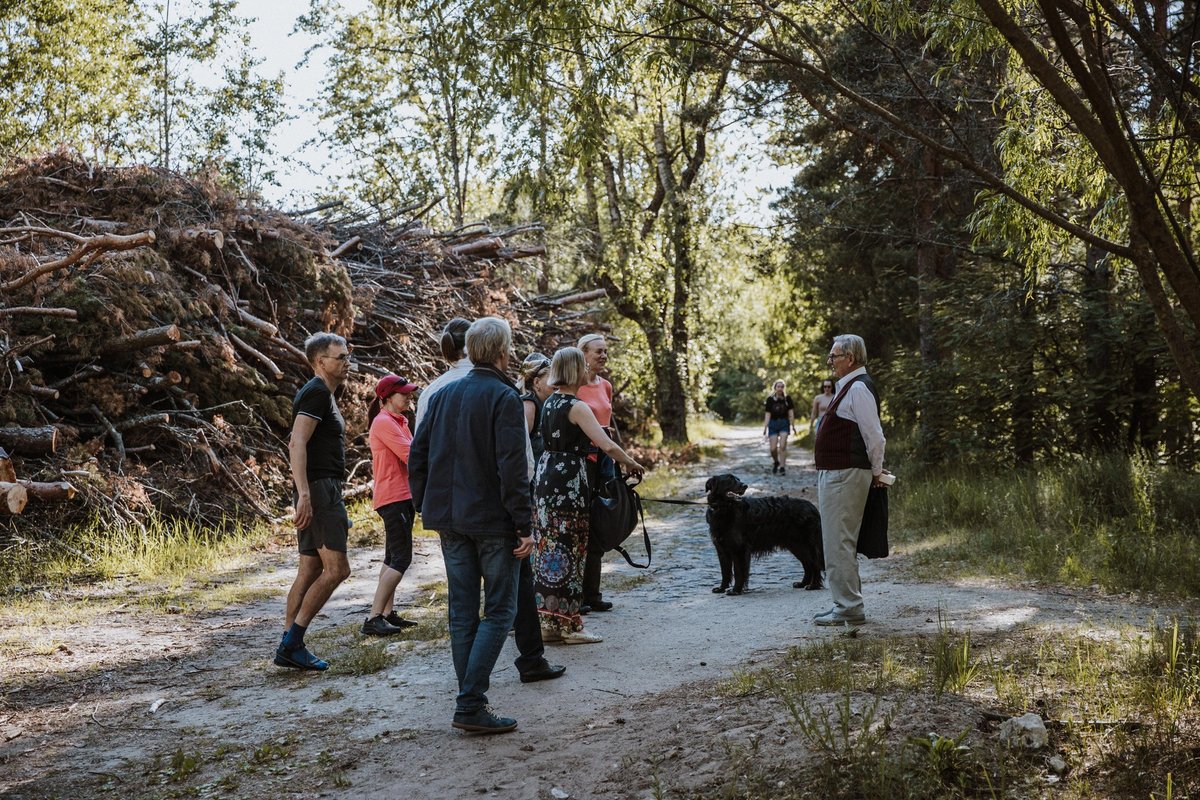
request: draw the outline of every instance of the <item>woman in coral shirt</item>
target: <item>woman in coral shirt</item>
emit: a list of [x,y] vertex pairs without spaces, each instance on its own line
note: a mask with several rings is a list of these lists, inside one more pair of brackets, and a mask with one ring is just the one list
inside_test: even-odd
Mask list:
[[404,413],[410,409],[412,394],[419,387],[398,376],[390,374],[380,379],[375,390],[376,397],[368,413],[374,479],[373,506],[385,523],[385,555],[370,613],[362,628],[364,635],[391,636],[417,624],[398,616],[394,610],[394,594],[412,559],[412,534],[414,511],[408,477],[408,461],[412,435]]

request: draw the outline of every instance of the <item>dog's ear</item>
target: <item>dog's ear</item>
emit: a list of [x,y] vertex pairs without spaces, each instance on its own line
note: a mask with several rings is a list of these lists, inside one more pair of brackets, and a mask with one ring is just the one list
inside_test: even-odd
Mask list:
[[705,488],[706,492],[712,490],[714,483],[716,479],[711,477],[706,481]]

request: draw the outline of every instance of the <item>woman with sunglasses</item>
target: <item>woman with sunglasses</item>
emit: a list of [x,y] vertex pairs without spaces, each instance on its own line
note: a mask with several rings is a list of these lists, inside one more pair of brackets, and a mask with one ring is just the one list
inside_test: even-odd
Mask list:
[[533,353],[526,357],[522,365],[521,399],[524,405],[527,429],[529,431],[534,465],[539,460],[544,449],[544,444],[539,424],[542,406],[547,398],[554,392],[554,387],[549,385],[547,378],[552,359],[541,353]]
[[834,398],[834,380],[827,378],[822,381],[822,393],[814,397],[811,414],[811,432],[815,435],[826,413]]

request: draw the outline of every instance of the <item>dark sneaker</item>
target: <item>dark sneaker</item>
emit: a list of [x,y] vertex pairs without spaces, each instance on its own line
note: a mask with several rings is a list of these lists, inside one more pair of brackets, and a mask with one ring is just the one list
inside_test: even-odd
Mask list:
[[388,623],[402,629],[418,626],[417,622],[401,618],[394,610],[384,617],[384,618]]
[[587,615],[591,613],[592,609],[590,605],[585,604],[580,607],[580,615]]
[[510,718],[496,716],[490,706],[485,706],[473,712],[456,712],[453,718],[452,727],[471,733],[484,734],[493,734],[514,731],[517,727],[517,720]]
[[596,612],[606,612],[612,610],[614,603],[598,599],[587,602],[591,611]]
[[367,619],[360,630],[364,635],[379,636],[389,636],[401,633],[403,629],[391,624],[381,614]]
[[522,683],[529,683],[555,679],[562,676],[565,672],[566,667],[561,665],[553,665],[548,662],[543,660],[541,665],[533,669],[525,671],[520,673],[520,679]]
[[278,666],[309,671],[321,671],[328,670],[329,663],[314,656],[304,646],[294,649],[285,649],[282,645],[275,651],[274,664]]
[[778,474],[783,475],[787,474],[786,473],[786,468],[785,468],[781,466],[779,469]]

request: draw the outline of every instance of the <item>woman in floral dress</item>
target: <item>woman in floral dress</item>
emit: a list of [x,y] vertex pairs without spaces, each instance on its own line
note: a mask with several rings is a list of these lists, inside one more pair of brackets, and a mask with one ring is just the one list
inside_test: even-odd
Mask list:
[[594,444],[633,474],[641,475],[645,469],[606,435],[589,406],[574,395],[587,376],[583,353],[575,346],[558,350],[552,362],[548,381],[558,389],[544,403],[541,414],[541,431],[545,449],[540,458],[535,478],[535,509],[533,525],[535,549],[533,557],[535,591],[544,641],[577,644],[601,642],[602,638],[584,630],[581,615],[583,573],[586,554],[591,493],[585,463],[589,447]]

